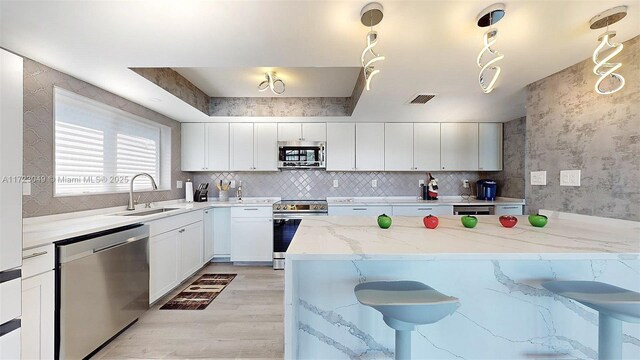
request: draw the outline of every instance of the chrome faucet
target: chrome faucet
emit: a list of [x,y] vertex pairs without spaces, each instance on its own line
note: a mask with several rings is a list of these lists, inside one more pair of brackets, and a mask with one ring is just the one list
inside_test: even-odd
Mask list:
[[147,173],[141,173],[132,177],[132,178],[130,182],[129,201],[127,208],[127,210],[135,210],[135,207],[133,199],[133,187],[134,181],[137,177],[142,176],[146,176],[150,178],[152,185],[153,190],[157,190],[157,186],[155,181],[152,176]]

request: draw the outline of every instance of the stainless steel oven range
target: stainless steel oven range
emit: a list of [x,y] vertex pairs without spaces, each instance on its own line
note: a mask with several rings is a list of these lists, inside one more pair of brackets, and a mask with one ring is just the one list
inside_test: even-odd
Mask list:
[[277,270],[284,269],[285,259],[285,254],[291,242],[300,223],[305,217],[316,216],[327,216],[328,212],[328,206],[326,201],[322,200],[283,200],[273,205],[274,243],[273,264],[273,268]]

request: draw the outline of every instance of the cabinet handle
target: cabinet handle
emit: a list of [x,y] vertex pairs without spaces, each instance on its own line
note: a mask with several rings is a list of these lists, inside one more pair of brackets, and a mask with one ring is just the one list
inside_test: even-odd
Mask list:
[[177,232],[181,233],[184,233],[185,231],[185,229],[182,229]]
[[243,210],[248,211],[255,211],[260,209],[257,208],[246,208]]
[[357,211],[364,211],[368,209],[364,208],[352,208],[352,210]]
[[23,256],[22,259],[24,260],[37,257],[43,255],[44,255],[48,253],[47,251],[42,251],[40,252],[36,252],[26,256]]
[[418,208],[419,212],[421,210],[425,211],[429,210],[433,210],[433,208]]
[[445,167],[442,167],[442,169],[445,169]]
[[519,207],[517,206],[502,206],[503,209],[516,209]]

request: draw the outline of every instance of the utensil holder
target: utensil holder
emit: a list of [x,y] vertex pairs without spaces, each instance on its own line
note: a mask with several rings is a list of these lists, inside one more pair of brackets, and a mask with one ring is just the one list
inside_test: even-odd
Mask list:
[[218,197],[220,202],[227,202],[229,199],[228,190],[221,190],[219,191],[219,195]]

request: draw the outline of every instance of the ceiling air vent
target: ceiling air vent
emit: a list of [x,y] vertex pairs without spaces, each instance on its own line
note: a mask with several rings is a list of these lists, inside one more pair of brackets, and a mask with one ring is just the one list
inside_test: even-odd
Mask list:
[[433,99],[436,95],[437,94],[416,94],[413,99],[408,102],[410,104],[424,104]]

